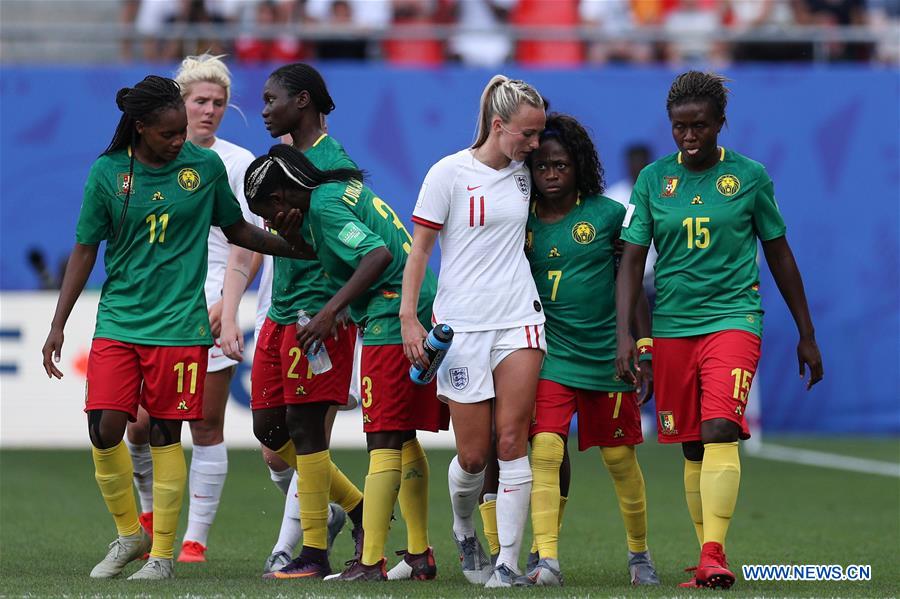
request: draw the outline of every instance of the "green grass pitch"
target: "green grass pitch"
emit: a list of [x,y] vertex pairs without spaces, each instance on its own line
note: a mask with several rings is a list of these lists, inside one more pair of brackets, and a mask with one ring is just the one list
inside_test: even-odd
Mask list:
[[[648,488],[650,546],[663,584],[657,589],[633,589],[628,582],[624,533],[611,483],[596,450],[580,454],[573,449],[573,484],[561,537],[560,557],[567,585],[561,589],[512,589],[500,594],[467,585],[461,574],[450,534],[450,511],[446,488],[446,467],[452,455],[450,451],[430,451],[431,477],[430,533],[440,570],[437,581],[340,585],[318,581],[261,581],[261,567],[274,542],[280,522],[283,499],[271,482],[257,451],[230,451],[230,471],[217,520],[211,535],[207,564],[177,564],[177,580],[160,583],[131,583],[124,580],[92,581],[87,575],[116,533],[95,484],[89,451],[2,451],[0,460],[0,596],[286,596],[468,597],[511,595],[560,597],[653,596],[715,596],[710,590],[681,591],[676,585],[686,579],[682,569],[695,564],[699,551],[683,500],[680,450],[676,447],[660,447],[652,440],[638,451]],[[741,494],[726,549],[739,579],[729,596],[847,596],[886,597],[900,594],[900,479],[766,461],[744,455]],[[872,582],[746,582],[739,573],[740,564],[871,564]],[[798,446],[851,455],[897,462],[900,452],[897,440],[802,442]],[[367,466],[366,452],[341,450],[332,454],[340,466],[361,487]],[[336,570],[352,551],[348,532],[339,535],[331,558]],[[396,561],[392,551],[405,547],[405,527],[398,517],[388,543],[390,565]],[[187,505],[185,501],[179,535],[183,533]]]

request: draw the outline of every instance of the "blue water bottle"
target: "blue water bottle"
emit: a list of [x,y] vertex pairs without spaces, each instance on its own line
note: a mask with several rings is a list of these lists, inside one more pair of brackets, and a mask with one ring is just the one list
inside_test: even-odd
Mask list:
[[429,333],[423,343],[426,355],[429,357],[430,363],[427,369],[414,364],[410,367],[409,375],[412,381],[417,384],[424,385],[429,384],[434,378],[439,367],[451,345],[454,333],[451,327],[445,324],[437,324]]

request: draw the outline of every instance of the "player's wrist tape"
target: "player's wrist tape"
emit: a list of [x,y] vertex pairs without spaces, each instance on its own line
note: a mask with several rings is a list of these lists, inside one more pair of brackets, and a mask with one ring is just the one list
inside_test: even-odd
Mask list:
[[652,360],[653,348],[653,340],[650,338],[642,338],[637,340],[636,345],[639,355],[639,361],[647,361]]

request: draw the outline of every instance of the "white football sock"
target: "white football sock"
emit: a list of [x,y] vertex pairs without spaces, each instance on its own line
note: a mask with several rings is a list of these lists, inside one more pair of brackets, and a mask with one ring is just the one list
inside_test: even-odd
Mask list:
[[228,469],[227,451],[224,442],[215,445],[207,446],[194,445],[189,475],[189,504],[188,525],[184,537],[184,541],[194,541],[206,546],[209,530],[214,520],[218,508]]
[[527,519],[532,485],[532,473],[527,455],[517,459],[508,461],[499,460],[499,485],[496,504],[497,526],[500,549],[496,565],[504,564],[519,573],[518,560],[522,542],[525,523]]
[[133,465],[133,473],[134,483],[137,489],[139,495],[142,513],[153,512],[153,475],[152,458],[149,444],[137,445],[130,443],[126,435],[125,441],[131,457]]
[[286,495],[289,491],[292,478],[295,477],[295,468],[289,467],[281,471],[275,470],[269,467],[271,479],[281,492]]
[[278,539],[272,550],[272,554],[282,551],[292,556],[302,536],[302,528],[300,518],[300,510],[299,501],[297,495],[297,476],[293,469],[287,469],[293,473],[285,499],[284,512]]
[[474,536],[475,532],[473,520],[473,513],[478,504],[486,470],[475,473],[465,472],[458,462],[458,456],[454,456],[448,469],[448,483],[453,513],[453,531],[458,539]]

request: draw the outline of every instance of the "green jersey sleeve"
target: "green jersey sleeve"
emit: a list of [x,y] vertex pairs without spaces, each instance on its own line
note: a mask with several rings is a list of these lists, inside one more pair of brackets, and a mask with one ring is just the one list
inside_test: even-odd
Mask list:
[[227,227],[232,225],[243,219],[243,213],[229,183],[226,168],[217,154],[213,154],[210,159],[219,162],[215,170],[216,176],[214,183],[214,201],[211,225],[221,227]]
[[754,229],[759,239],[763,241],[768,241],[783,236],[786,231],[786,225],[777,205],[774,195],[774,186],[772,181],[764,170],[760,176],[760,186],[755,198],[755,203],[752,217]]
[[342,191],[344,186],[334,185],[334,194],[328,194],[333,197],[322,197],[311,203],[310,212],[312,234],[317,251],[323,247],[349,266],[355,269],[364,256],[377,248],[386,246],[385,241],[362,222],[352,210],[341,199]]
[[101,163],[104,159],[100,158],[92,167],[85,185],[82,204],[76,230],[76,241],[81,244],[90,245],[96,245],[111,236],[112,228],[112,221],[110,210],[109,192],[105,186],[105,170]]
[[626,210],[622,224],[621,238],[627,242],[647,247],[651,244],[653,236],[653,220],[650,209],[649,189],[647,172],[645,168],[640,174],[633,188],[629,205]]

